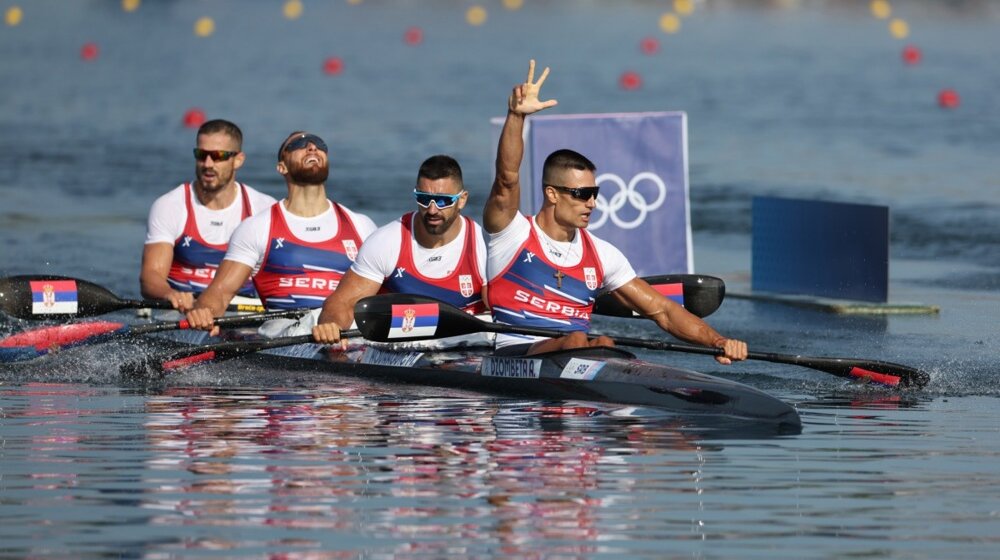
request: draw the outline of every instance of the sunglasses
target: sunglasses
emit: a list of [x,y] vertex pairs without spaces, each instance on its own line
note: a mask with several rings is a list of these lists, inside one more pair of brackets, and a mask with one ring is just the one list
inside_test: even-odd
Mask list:
[[325,142],[316,135],[304,133],[286,141],[286,142],[282,149],[283,152],[290,152],[307,148],[310,143],[314,144],[317,149],[325,153],[328,153],[328,148]]
[[417,204],[423,208],[428,208],[433,203],[439,209],[445,209],[455,205],[464,192],[460,192],[456,194],[441,194],[421,192],[415,189],[413,193],[416,200]]
[[574,188],[557,185],[547,185],[560,190],[561,190],[570,194],[573,198],[584,201],[588,201],[592,198],[597,198],[600,186],[591,186]]
[[240,153],[239,151],[213,150],[196,149],[193,150],[194,156],[197,161],[205,161],[206,158],[211,157],[213,161],[218,162],[226,161],[234,157]]

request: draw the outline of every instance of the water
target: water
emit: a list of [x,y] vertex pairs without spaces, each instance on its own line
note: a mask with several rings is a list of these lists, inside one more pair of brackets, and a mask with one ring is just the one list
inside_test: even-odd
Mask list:
[[[25,6],[23,22],[0,30],[0,274],[49,273],[86,278],[125,296],[135,296],[146,212],[156,196],[191,176],[192,130],[182,127],[182,114],[193,106],[241,124],[249,159],[239,178],[278,197],[285,188],[273,168],[274,152],[288,131],[308,127],[330,143],[332,196],[383,223],[406,210],[415,169],[430,153],[451,153],[463,164],[472,208],[481,208],[489,185],[494,148],[489,123],[533,56],[554,70],[543,92],[560,101],[559,113],[686,110],[689,118],[695,260],[697,271],[723,276],[735,289],[746,283],[750,260],[750,199],[762,194],[889,205],[892,219],[891,299],[940,305],[938,316],[849,317],[731,298],[709,321],[763,351],[885,359],[925,369],[933,375],[928,389],[914,394],[850,385],[816,371],[756,362],[724,368],[701,356],[640,354],[749,383],[796,405],[805,421],[802,435],[779,435],[750,426],[570,403],[501,400],[424,388],[383,386],[298,372],[249,370],[238,362],[204,368],[150,387],[124,384],[116,366],[144,352],[138,344],[118,344],[72,351],[27,365],[0,368],[0,557],[524,557],[993,558],[997,553],[998,346],[995,338],[1000,286],[998,69],[994,62],[1000,6],[993,2],[910,2],[892,6],[925,56],[912,68],[900,61],[901,45],[861,2],[815,2],[787,10],[761,4],[701,2],[676,35],[663,34],[656,23],[667,8],[654,2],[528,2],[518,11],[490,1],[485,25],[468,26],[461,2],[306,3],[303,19],[285,20],[278,2],[146,2],[133,14],[116,2],[34,2]],[[604,320],[601,329],[633,336],[655,335],[642,323]],[[956,110],[939,110],[934,96],[949,86],[963,99]],[[192,35],[195,19],[213,16],[217,31],[207,39]],[[627,69],[643,76],[640,90],[621,90],[616,80]],[[343,75],[325,76],[321,64],[330,55],[344,59]],[[660,39],[660,53],[645,57],[637,45],[645,35]],[[424,42],[413,48],[401,40],[410,25],[424,29]],[[80,61],[80,47],[91,40],[101,49],[96,61]],[[3,319],[0,335],[29,326]]]

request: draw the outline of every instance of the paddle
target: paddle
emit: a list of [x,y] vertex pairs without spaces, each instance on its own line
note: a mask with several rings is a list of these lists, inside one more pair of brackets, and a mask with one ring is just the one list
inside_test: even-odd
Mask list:
[[[369,340],[384,342],[398,342],[464,335],[477,332],[486,332],[554,337],[566,334],[555,330],[514,326],[483,321],[448,304],[428,297],[399,294],[385,294],[362,298],[355,307],[355,320],[363,336]],[[929,380],[929,374],[910,367],[888,362],[860,359],[817,357],[750,352],[749,359],[802,366],[849,379],[870,381],[890,386],[923,387]],[[723,349],[662,341],[620,337],[612,337],[619,345],[717,356],[723,354]]]
[[[0,363],[30,360],[60,349],[88,344],[100,343],[116,338],[174,330],[185,330],[190,328],[187,320],[159,322],[139,325],[130,325],[118,322],[102,321],[85,322],[39,328],[19,333],[0,340]],[[297,317],[309,311],[308,309],[298,309],[257,314],[222,317],[215,320],[215,324],[221,327],[245,326],[262,323],[268,320],[283,317]]]
[[[0,310],[11,316],[21,319],[40,320],[61,320],[99,315],[123,309],[135,308],[174,309],[168,300],[140,300],[122,299],[102,286],[77,278],[49,275],[21,275],[0,278]],[[264,308],[258,305],[230,305],[227,311],[248,312],[263,312]]]
[[[266,349],[284,347],[315,342],[311,334],[250,341],[236,341],[197,346],[176,351],[165,355],[149,356],[141,360],[126,363],[120,366],[120,373],[127,377],[140,377],[152,372],[163,373],[213,361],[222,361],[258,352]],[[359,330],[348,330],[341,333],[343,338],[355,337],[361,334]]]
[[[678,302],[693,314],[701,318],[708,316],[718,309],[725,297],[725,284],[722,279],[711,276],[695,274],[667,274],[641,278],[661,294]],[[612,294],[603,294],[595,300],[593,314],[620,317],[640,317],[634,311],[621,303]]]

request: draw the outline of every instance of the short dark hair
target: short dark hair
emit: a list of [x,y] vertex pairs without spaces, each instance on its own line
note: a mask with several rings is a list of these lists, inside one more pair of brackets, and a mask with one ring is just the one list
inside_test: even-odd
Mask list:
[[554,176],[561,171],[572,169],[595,172],[596,166],[587,158],[581,154],[572,150],[566,149],[560,149],[550,154],[546,159],[543,165],[542,183],[546,185],[552,184],[561,180]]
[[199,127],[197,136],[218,133],[224,133],[236,140],[239,149],[242,150],[243,135],[239,127],[235,124],[229,121],[222,119],[214,119],[204,123]]
[[461,167],[455,159],[447,155],[439,154],[427,158],[421,165],[418,172],[418,179],[423,178],[434,180],[449,178],[455,179],[459,184],[460,188],[464,188],[462,173]]

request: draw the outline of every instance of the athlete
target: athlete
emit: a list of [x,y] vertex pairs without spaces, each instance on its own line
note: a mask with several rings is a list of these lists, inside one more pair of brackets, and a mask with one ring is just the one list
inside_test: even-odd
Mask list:
[[[275,203],[275,199],[236,181],[236,172],[244,163],[245,155],[242,151],[242,132],[235,124],[225,120],[218,119],[206,122],[197,130],[195,154],[195,181],[182,184],[157,199],[152,206],[149,215],[140,278],[141,293],[145,298],[169,300],[175,309],[185,312],[192,308],[195,296],[204,290],[211,281],[226,252],[231,234],[243,220]],[[238,290],[239,295],[255,297],[253,286],[249,282]]]
[[519,211],[520,191],[519,169],[523,155],[523,127],[526,116],[556,105],[557,100],[539,101],[538,93],[550,70],[545,68],[538,80],[534,82],[535,60],[529,64],[527,81],[514,87],[508,101],[508,111],[498,146],[496,177],[484,209],[484,228],[488,234],[488,299],[495,321],[519,326],[546,327],[569,333],[561,337],[549,338],[497,335],[497,354],[522,355],[589,346],[612,346],[614,341],[607,337],[588,338],[591,311],[597,292],[608,291],[619,301],[652,320],[662,329],[679,338],[692,342],[724,349],[725,355],[715,357],[722,364],[747,358],[747,346],[744,342],[724,337],[680,305],[664,297],[637,276],[625,256],[616,248],[586,231],[599,189],[596,185],[594,164],[577,152],[565,149],[554,152],[546,158],[542,173],[543,203],[536,217],[526,217]]
[[222,315],[233,296],[251,276],[259,296],[268,310],[311,308],[320,308],[328,295],[335,290],[356,256],[362,243],[376,228],[373,220],[328,199],[325,185],[329,172],[328,147],[319,136],[304,132],[294,132],[282,144],[278,153],[277,171],[285,178],[288,191],[286,198],[242,223],[233,234],[228,251],[213,281],[197,299],[187,318],[192,328],[218,332],[213,326],[213,319]]
[[360,299],[378,293],[407,293],[435,297],[473,314],[486,312],[482,293],[485,275],[486,248],[480,226],[471,219],[460,215],[468,200],[459,163],[447,155],[435,155],[424,161],[419,168],[416,186],[413,192],[418,208],[376,231],[362,246],[356,260],[342,280],[336,291],[327,298],[313,333],[317,342],[330,344],[338,342],[340,330],[352,325],[354,304]]

